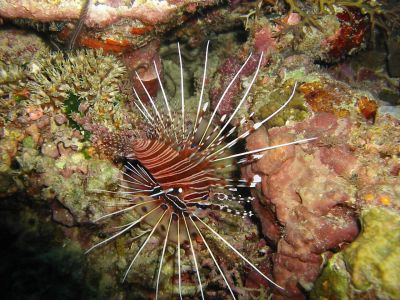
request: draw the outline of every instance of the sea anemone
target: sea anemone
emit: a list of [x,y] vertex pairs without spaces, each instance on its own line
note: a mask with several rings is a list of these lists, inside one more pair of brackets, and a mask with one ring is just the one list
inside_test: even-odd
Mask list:
[[[95,222],[102,222],[110,218],[128,214],[139,215],[139,217],[117,227],[117,231],[87,250],[88,253],[130,232],[138,225],[145,223],[152,228],[145,232],[147,236],[130,262],[123,277],[123,282],[128,277],[133,266],[152,237],[158,236],[160,255],[155,282],[155,299],[160,297],[160,278],[167,263],[166,254],[167,244],[175,250],[174,269],[173,274],[178,275],[177,292],[182,300],[182,265],[184,260],[190,260],[194,269],[193,281],[197,282],[201,298],[205,299],[204,282],[199,265],[200,249],[206,249],[222,278],[233,299],[237,299],[237,293],[232,281],[228,279],[220,262],[224,258],[217,256],[218,252],[213,251],[213,245],[221,244],[242,260],[280,292],[285,290],[263,272],[223,236],[211,223],[211,211],[216,210],[244,218],[252,215],[252,211],[247,211],[239,204],[252,201],[252,197],[244,197],[238,194],[238,188],[254,188],[260,181],[260,176],[255,175],[251,181],[226,176],[225,169],[250,163],[261,158],[265,151],[289,145],[308,142],[316,138],[309,138],[238,153],[232,153],[235,145],[244,139],[285,108],[294,96],[296,83],[289,98],[273,113],[264,119],[253,124],[244,117],[235,125],[231,124],[248,95],[260,69],[264,54],[258,55],[258,66],[239,103],[231,114],[218,117],[217,112],[230,88],[253,56],[251,53],[232,79],[223,93],[211,114],[207,110],[209,102],[203,101],[207,72],[209,42],[206,50],[201,89],[195,117],[191,118],[187,108],[184,94],[182,61],[180,49],[178,44],[180,67],[181,97],[178,113],[173,110],[164,90],[156,64],[154,63],[163,98],[160,103],[151,97],[138,74],[136,75],[147,95],[146,101],[138,97],[134,103],[143,117],[144,124],[136,129],[133,134],[115,133],[105,130],[99,130],[94,133],[95,140],[102,150],[120,157],[126,162],[124,170],[120,174],[119,190],[95,190],[95,192],[115,194],[121,200],[115,204],[118,209],[98,218]],[[247,129],[238,131],[247,124]]]

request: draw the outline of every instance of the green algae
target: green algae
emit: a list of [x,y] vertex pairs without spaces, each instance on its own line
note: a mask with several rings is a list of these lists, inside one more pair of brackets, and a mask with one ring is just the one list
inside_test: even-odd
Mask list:
[[328,262],[322,274],[319,278],[311,294],[311,299],[337,299],[346,300],[350,299],[349,290],[350,292],[350,282],[349,275],[346,270],[346,267],[344,262],[339,255],[334,255]]
[[398,213],[386,208],[376,207],[364,210],[361,216],[362,230],[359,236],[348,248],[332,257],[316,282],[314,288],[311,293],[311,299],[357,299],[363,294],[375,295],[380,299],[400,299],[400,291],[400,252],[400,216]]
[[377,289],[377,294],[387,298],[400,298],[400,273],[397,271],[400,270],[400,249],[398,246],[400,243],[400,215],[387,209],[379,208],[374,208],[363,213],[362,218],[363,231],[361,235],[345,252],[344,258],[346,263],[352,267],[352,282],[355,287],[363,291],[372,288]]
[[83,113],[79,112],[79,107],[80,103],[84,100],[77,96],[72,93],[70,93],[67,98],[64,102],[64,105],[63,105],[65,113],[68,119],[69,125],[71,127],[83,133],[84,139],[86,141],[90,139],[91,134],[90,132],[86,130],[73,119],[73,114],[78,114],[83,117]]
[[[254,98],[254,103],[261,103],[263,104],[258,104],[259,108],[257,110],[256,117],[261,120],[264,119],[272,114],[277,110],[287,101],[290,96],[294,84],[287,83],[280,88],[270,92],[265,89],[257,89]],[[305,119],[309,115],[307,106],[305,104],[304,97],[299,93],[295,93],[294,97],[286,107],[267,123],[269,127],[284,126],[287,120],[301,121]]]
[[23,139],[22,144],[24,148],[34,149],[36,146],[36,144],[32,136],[27,136],[27,137]]

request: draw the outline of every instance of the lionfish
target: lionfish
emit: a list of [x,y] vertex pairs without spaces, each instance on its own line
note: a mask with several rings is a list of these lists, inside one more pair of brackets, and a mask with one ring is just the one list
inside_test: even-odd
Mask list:
[[264,151],[295,144],[304,143],[314,139],[310,138],[233,154],[227,154],[237,143],[244,139],[285,108],[295,94],[296,83],[290,96],[284,104],[270,116],[256,123],[242,133],[237,133],[240,126],[249,121],[243,116],[236,126],[231,124],[246,99],[259,72],[264,53],[259,54],[258,64],[249,84],[236,108],[231,114],[220,117],[217,126],[218,110],[230,88],[253,56],[251,53],[225,89],[211,114],[206,118],[209,102],[203,101],[207,72],[209,45],[208,41],[206,49],[203,76],[195,120],[189,124],[185,110],[182,58],[179,43],[178,48],[180,71],[180,85],[181,89],[180,112],[174,113],[165,92],[157,65],[154,65],[163,99],[162,107],[150,95],[138,73],[136,75],[149,101],[142,100],[135,89],[136,100],[134,104],[143,117],[147,130],[136,134],[125,142],[121,153],[125,153],[126,164],[120,175],[120,191],[97,190],[96,192],[106,192],[117,194],[128,200],[120,204],[123,208],[100,217],[96,222],[119,215],[134,211],[140,215],[138,219],[118,227],[120,230],[88,249],[87,253],[129,232],[138,224],[146,223],[152,227],[147,236],[139,247],[123,276],[124,281],[150,239],[156,233],[160,236],[162,247],[155,283],[155,299],[159,298],[159,287],[161,272],[164,262],[167,243],[176,247],[176,258],[179,296],[182,300],[182,263],[181,250],[185,242],[189,251],[201,297],[205,300],[205,295],[194,240],[200,240],[207,250],[233,299],[237,298],[232,285],[220,265],[220,259],[212,250],[205,232],[224,245],[278,290],[284,291],[283,287],[277,284],[230,243],[199,215],[199,210],[217,210],[236,215],[242,218],[252,216],[252,212],[233,208],[226,203],[234,201],[240,203],[252,201],[253,197],[243,197],[237,193],[239,187],[253,188],[261,181],[261,177],[256,174],[252,180],[225,178],[219,170],[227,167],[226,162],[230,165],[236,166],[250,163],[261,158]]

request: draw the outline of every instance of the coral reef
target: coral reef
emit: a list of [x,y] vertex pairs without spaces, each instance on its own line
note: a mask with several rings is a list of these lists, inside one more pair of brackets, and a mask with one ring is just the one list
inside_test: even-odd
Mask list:
[[[147,95],[136,75],[138,73],[151,96],[162,102],[155,64],[171,100],[174,117],[178,116],[181,94],[179,61],[176,52],[176,40],[180,40],[184,67],[184,94],[189,115],[196,111],[203,77],[203,45],[211,39],[209,63],[203,97],[215,107],[227,86],[250,53],[254,54],[225,95],[218,111],[220,116],[234,111],[256,68],[261,51],[264,55],[259,75],[238,116],[253,116],[254,122],[264,119],[282,106],[297,85],[293,98],[282,111],[247,138],[245,147],[250,150],[303,138],[318,137],[316,141],[265,152],[262,158],[242,168],[242,176],[251,181],[258,174],[261,179],[253,195],[256,199],[246,206],[255,212],[260,231],[251,220],[238,221],[235,217],[218,212],[208,215],[200,211],[212,225],[219,225],[219,233],[262,270],[286,289],[287,294],[274,290],[275,299],[357,299],[363,297],[386,299],[398,299],[399,240],[400,192],[400,131],[398,41],[396,3],[376,1],[277,1],[274,6],[268,1],[136,1],[92,1],[76,44],[84,49],[67,51],[50,50],[69,43],[85,1],[0,1],[0,23],[7,23],[0,31],[0,189],[2,222],[8,247],[2,249],[3,257],[11,257],[2,270],[10,274],[12,286],[9,296],[46,293],[54,298],[75,297],[75,291],[82,289],[88,298],[131,299],[154,299],[154,278],[162,246],[158,238],[152,238],[135,266],[136,273],[121,285],[120,280],[133,255],[144,241],[151,227],[143,223],[130,234],[88,256],[82,256],[82,251],[113,232],[92,222],[115,209],[116,198],[99,190],[118,191],[123,153],[108,152],[97,138],[107,131],[112,139],[114,133],[151,135],[134,109],[136,94],[150,106]],[[264,299],[270,296],[270,287],[260,275],[246,267],[239,267],[238,259],[210,233],[207,237],[220,258],[221,266],[238,297]],[[196,241],[199,265],[204,276],[206,298],[228,299],[229,291],[202,243]],[[168,245],[160,283],[160,298],[167,298],[178,293],[173,263],[177,249]],[[182,292],[186,298],[199,295],[193,264],[186,260],[182,265]],[[387,45],[365,50],[372,34],[386,37]],[[46,274],[55,271],[68,286],[49,285]],[[131,222],[141,215],[134,211],[131,215],[112,221],[112,227]],[[36,274],[26,265],[32,262],[41,267]],[[41,32],[41,38],[30,30],[14,30],[14,25]],[[232,126],[240,125],[240,118],[233,118]],[[242,132],[252,124],[242,123]],[[65,263],[71,265],[76,272],[66,269]],[[194,122],[190,116],[188,126]]]
[[[356,238],[358,232],[357,211],[366,205],[388,206],[398,209],[399,194],[397,188],[400,179],[392,171],[398,164],[400,133],[397,127],[398,120],[385,114],[377,115],[373,125],[368,121],[370,117],[359,103],[367,100],[362,96],[355,97],[357,93],[351,92],[342,85],[343,90],[329,87],[338,84],[331,80],[328,86],[322,88],[321,84],[326,80],[320,77],[319,81],[302,84],[299,89],[310,109],[314,110],[314,116],[301,122],[293,122],[285,127],[260,130],[248,138],[246,147],[250,150],[291,140],[294,135],[319,136],[319,141],[303,145],[292,146],[268,152],[256,163],[244,170],[247,178],[251,178],[255,174],[261,175],[260,191],[257,195],[258,201],[253,203],[254,210],[260,216],[263,233],[277,244],[277,252],[274,258],[273,274],[280,284],[284,285],[293,298],[301,298],[302,293],[298,288],[299,284],[306,290],[311,290],[313,281],[317,278],[325,258],[329,258],[333,250],[337,251]],[[310,92],[309,85],[313,86],[311,102],[309,98]],[[316,101],[319,96],[323,96],[324,102]],[[340,98],[335,98],[335,92],[340,94]]]
[[[257,173],[262,176],[261,189],[258,201],[253,204],[254,211],[261,217],[263,233],[277,244],[277,253],[274,257],[274,271],[275,279],[289,291],[293,297],[298,297],[302,294],[296,285],[301,284],[303,288],[309,289],[312,283],[318,276],[320,266],[323,262],[323,255],[328,255],[328,251],[346,242],[351,242],[356,236],[358,232],[356,217],[351,207],[354,203],[354,188],[347,185],[343,178],[344,174],[338,175],[321,161],[321,154],[317,149],[314,153],[312,145],[291,147],[281,150],[275,150],[267,154],[256,164],[246,169],[247,177]],[[248,139],[247,144],[248,150],[261,145],[285,142],[291,138],[290,129],[278,130],[269,130],[267,137],[261,138],[266,132],[260,131]],[[342,127],[324,114],[319,114],[303,127],[307,132],[311,129],[325,133],[330,129],[331,135],[339,127],[347,128],[344,123]],[[339,152],[342,157],[346,150],[342,147],[331,148],[332,153]],[[338,135],[342,136],[343,132],[339,130]]]
[[[289,98],[294,82],[290,80],[285,82],[281,86],[274,90],[268,91],[264,85],[257,85],[255,89],[252,101],[254,104],[252,107],[256,113],[256,117],[259,119],[263,119],[275,112]],[[308,111],[303,98],[297,93],[285,110],[279,113],[268,124],[272,127],[285,125],[286,121],[291,120],[302,120],[307,117]]]
[[[350,61],[345,61],[328,68],[331,75],[340,80],[345,82],[355,88],[362,87],[367,90],[380,101],[379,109],[383,109],[388,112],[393,110],[394,106],[399,104],[398,100],[400,95],[398,88],[399,78],[387,76],[391,69],[396,68],[396,64],[391,63],[385,64],[387,58],[381,47],[381,49],[372,49],[359,54],[359,55]],[[396,118],[400,118],[398,114]]]
[[[71,54],[65,58],[61,52],[54,53],[44,47],[40,39],[19,31],[11,31],[14,36],[10,41],[10,31],[5,31],[2,37],[9,40],[2,50],[9,56],[16,54],[10,50],[15,48],[22,54],[12,62],[21,68],[21,79],[15,82],[2,82],[2,88],[10,90],[1,95],[1,116],[2,130],[0,144],[2,185],[1,190],[2,195],[9,195],[19,190],[28,190],[31,197],[39,197],[50,200],[56,198],[67,211],[65,222],[59,218],[60,223],[70,226],[87,219],[86,212],[92,199],[92,195],[83,196],[87,186],[94,189],[105,188],[97,181],[102,179],[112,185],[117,168],[109,162],[100,160],[88,137],[87,133],[77,121],[82,117],[115,129],[120,127],[116,114],[121,114],[125,96],[120,93],[118,84],[124,73],[123,65],[110,56],[104,56],[99,51],[85,50]],[[26,88],[27,92],[22,96],[17,97],[18,85]],[[28,44],[33,47],[26,50]],[[131,122],[126,126],[132,126]]]
[[[130,4],[130,1],[94,1],[91,6],[89,12],[88,17],[85,21],[86,25],[90,27],[102,28],[120,22],[123,18],[140,21],[146,24],[153,25],[160,23],[166,23],[171,19],[182,11],[195,11],[200,4],[195,1],[151,1],[144,3],[136,3]],[[33,3],[24,3],[23,1],[15,0],[3,4],[0,12],[3,17],[23,19],[26,18],[43,22],[50,21],[68,19],[79,19],[82,6],[85,1],[73,1],[68,3],[61,1],[56,2],[40,1]],[[202,6],[211,5],[215,1],[206,1]],[[22,6],[26,7],[24,11],[14,9]]]

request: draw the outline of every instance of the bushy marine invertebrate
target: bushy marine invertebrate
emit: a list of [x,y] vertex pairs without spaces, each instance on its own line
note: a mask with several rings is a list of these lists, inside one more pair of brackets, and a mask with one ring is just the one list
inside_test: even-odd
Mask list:
[[[191,261],[195,274],[193,280],[197,282],[201,298],[205,298],[202,276],[197,259],[201,249],[206,251],[223,279],[233,299],[236,299],[236,291],[231,280],[227,278],[216,252],[211,249],[215,243],[222,244],[245,262],[255,271],[281,292],[285,291],[225,239],[213,226],[208,214],[200,211],[216,210],[244,217],[253,214],[227,203],[250,202],[252,198],[235,194],[239,187],[254,187],[259,181],[259,177],[255,176],[249,181],[239,178],[225,178],[219,170],[227,168],[226,161],[231,165],[242,165],[260,159],[265,151],[295,144],[311,141],[316,138],[303,139],[235,154],[227,154],[232,147],[260,127],[283,109],[290,101],[294,94],[294,89],[288,100],[274,113],[251,126],[234,139],[233,134],[247,121],[244,117],[234,126],[230,125],[247,97],[259,71],[263,58],[263,54],[259,55],[258,66],[237,107],[230,115],[223,115],[220,119],[220,126],[217,126],[217,112],[230,88],[252,58],[252,53],[237,72],[220,98],[211,115],[207,117],[207,109],[209,102],[203,100],[207,69],[208,44],[206,54],[202,85],[196,115],[193,122],[188,122],[188,114],[184,95],[182,61],[179,45],[181,96],[179,114],[174,113],[167,98],[159,75],[158,78],[165,105],[158,105],[147,92],[150,108],[138,96],[135,104],[145,120],[145,130],[139,131],[133,135],[115,134],[105,131],[95,134],[97,142],[105,150],[123,157],[127,160],[125,170],[121,172],[120,191],[96,191],[114,193],[120,196],[123,200],[116,203],[117,209],[97,219],[101,221],[114,216],[136,212],[140,217],[120,226],[112,235],[92,246],[87,253],[129,232],[137,225],[144,222],[152,227],[146,232],[147,236],[130,262],[123,278],[125,280],[139,256],[152,237],[158,233],[161,246],[160,262],[156,271],[155,298],[166,295],[160,293],[160,277],[167,264],[166,251],[168,243],[175,249],[175,262],[178,270],[174,269],[174,273],[178,276],[178,293],[182,299],[182,264],[185,259]],[[155,71],[159,74],[156,63],[154,63]],[[180,252],[185,248],[185,256]],[[142,82],[140,76],[136,73],[137,78]],[[143,83],[143,89],[147,91]]]
[[[56,106],[60,106],[67,97],[70,92],[80,97],[85,98],[90,102],[100,101],[107,97],[111,101],[119,91],[118,84],[125,72],[125,67],[112,56],[108,55],[103,55],[102,51],[86,50],[82,50],[69,54],[66,59],[62,52],[47,53],[36,59],[29,66],[30,70],[29,77],[32,79],[28,86],[31,91],[31,95],[30,99],[37,104],[43,104],[53,102]],[[91,74],[82,78],[84,73]]]
[[79,98],[79,112],[89,114],[95,122],[100,123],[111,128],[120,126],[123,122],[123,115],[122,110],[124,97],[120,92],[120,88],[119,83],[123,80],[126,73],[126,69],[124,65],[113,56],[103,54],[102,50],[77,50],[79,51],[69,53],[66,58],[62,52],[46,53],[35,58],[28,66],[27,75],[29,79],[26,85],[30,95],[26,105],[40,106],[44,109],[56,110],[65,108],[65,101],[72,94]]

